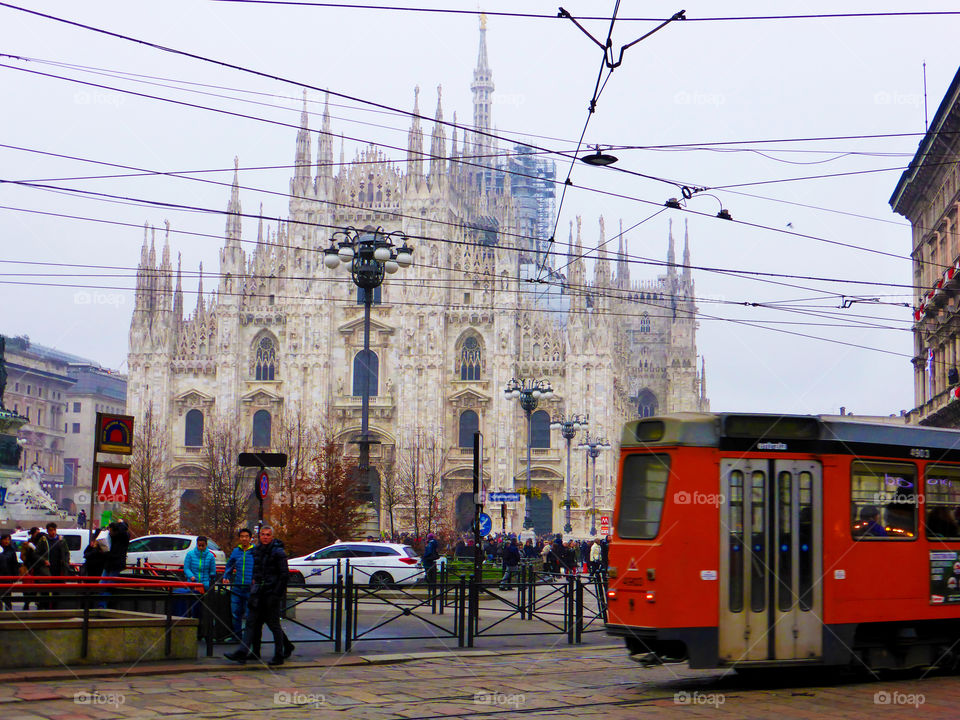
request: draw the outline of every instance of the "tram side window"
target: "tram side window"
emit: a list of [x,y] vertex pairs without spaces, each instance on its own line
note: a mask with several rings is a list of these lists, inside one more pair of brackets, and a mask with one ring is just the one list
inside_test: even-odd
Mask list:
[[670,467],[670,456],[664,455],[633,454],[624,459],[617,529],[617,533],[621,538],[632,539],[653,539],[658,533],[662,514]]
[[960,467],[928,465],[926,471],[925,491],[926,527],[926,535],[928,539],[945,539],[960,540]]
[[859,540],[910,540],[917,538],[917,512],[918,500],[916,467],[912,464],[890,463],[867,461],[853,461],[851,468],[851,525],[853,538]]

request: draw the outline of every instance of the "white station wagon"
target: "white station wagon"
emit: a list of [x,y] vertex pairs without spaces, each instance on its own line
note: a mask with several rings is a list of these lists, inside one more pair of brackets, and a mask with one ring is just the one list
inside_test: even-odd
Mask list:
[[328,546],[308,555],[289,560],[288,565],[292,575],[291,580],[295,583],[304,582],[308,585],[321,585],[335,582],[338,562],[342,573],[346,570],[348,560],[355,583],[381,586],[414,584],[423,577],[423,569],[419,557],[414,549],[406,545],[380,542],[358,542],[354,543],[338,543]]

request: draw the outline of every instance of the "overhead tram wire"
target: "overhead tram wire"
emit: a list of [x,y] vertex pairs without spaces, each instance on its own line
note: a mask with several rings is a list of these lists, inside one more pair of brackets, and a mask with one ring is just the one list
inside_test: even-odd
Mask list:
[[[459,15],[475,15],[485,14],[489,16],[522,19],[544,19],[557,20],[557,14],[470,10],[448,8],[323,2],[308,0],[210,0],[214,2],[231,4],[268,5],[338,9],[347,9]],[[687,19],[692,22],[770,21],[820,19],[898,18],[903,17],[920,17],[960,15],[960,11],[900,11],[894,12],[839,13],[774,15],[691,17]],[[621,17],[620,22],[661,22],[667,18],[660,17],[633,17]],[[603,16],[585,16],[578,19],[590,21],[608,20]]]
[[[751,223],[736,219],[731,220],[725,220],[725,222],[733,222],[755,228],[768,230],[797,237],[803,237],[840,246],[845,246],[862,250],[866,252],[904,259],[912,259],[872,248],[854,245],[849,243],[843,243],[839,241],[833,241],[802,233],[793,232],[780,228],[765,226],[755,223]],[[52,77],[69,81],[99,87],[103,87],[121,92],[149,97],[154,97],[127,90],[117,90],[117,89],[71,78],[66,78],[23,68],[0,64],[0,67],[4,67],[40,75]],[[619,193],[592,188],[582,188],[596,193],[642,203],[654,205],[659,207],[663,204],[630,196]],[[60,22],[64,22],[71,25],[80,25],[81,27],[112,36],[118,34],[107,31],[76,23],[33,11],[24,10],[32,14],[38,14],[44,17],[49,17]],[[235,115],[244,116],[241,114],[214,108],[207,108],[190,103],[164,98],[157,97],[156,99],[167,102],[205,109],[211,109],[212,111],[230,115]],[[162,46],[155,46],[151,43],[145,41],[128,38],[133,42],[140,43],[159,48],[177,54],[184,54],[190,57],[204,58],[192,54],[165,48]],[[686,208],[682,208],[683,211],[706,217],[714,217],[706,213],[701,213]],[[264,122],[295,127],[290,124],[277,121],[263,119]],[[613,168],[619,171],[644,177],[649,177],[635,172],[617,168]],[[270,77],[275,77],[251,70],[243,69],[243,71],[265,76]],[[671,184],[679,186],[679,182],[654,178]],[[240,67],[212,60],[206,60],[218,64],[224,64],[230,67]],[[15,9],[23,9],[4,3],[0,2],[0,7],[4,6],[11,7]],[[412,116],[425,119],[425,116],[408,113]],[[304,85],[304,87],[324,91],[309,85]],[[361,101],[357,101],[370,103],[376,106],[377,104],[370,101]],[[490,169],[488,166],[478,165],[478,167]],[[284,80],[282,81],[296,84],[294,81]],[[921,261],[918,262],[929,264],[929,261]],[[351,99],[356,99],[351,96],[345,96]],[[544,262],[548,259],[545,254]],[[126,35],[120,37],[127,39]],[[335,94],[332,90],[327,92]],[[562,152],[557,154],[565,156]],[[428,152],[423,155],[429,156]],[[489,135],[489,133],[480,133]],[[537,146],[528,146],[535,148]],[[522,175],[524,173],[516,173]],[[447,124],[446,121],[441,121]]]

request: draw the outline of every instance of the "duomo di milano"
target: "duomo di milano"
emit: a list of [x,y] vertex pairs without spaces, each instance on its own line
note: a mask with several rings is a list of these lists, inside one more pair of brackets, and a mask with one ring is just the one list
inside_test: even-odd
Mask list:
[[[287,222],[258,230],[257,243],[241,242],[241,201],[236,172],[230,197],[216,290],[205,295],[201,284],[195,308],[185,310],[179,265],[173,270],[168,237],[158,260],[153,231],[144,240],[130,332],[128,411],[141,419],[149,406],[167,434],[166,478],[182,503],[204,484],[203,431],[220,416],[240,425],[257,446],[271,446],[271,433],[284,413],[301,413],[308,422],[327,425],[354,455],[360,426],[363,308],[344,268],[328,271],[321,258],[335,228],[378,226],[408,234],[415,265],[387,278],[372,313],[370,429],[380,444],[371,447],[372,462],[383,475],[427,438],[441,447],[445,512],[471,508],[472,431],[483,432],[485,488],[506,491],[525,487],[527,430],[523,409],[503,394],[511,378],[549,379],[556,393],[533,414],[532,479],[541,496],[529,500],[538,533],[563,528],[566,468],[565,440],[547,426],[552,416],[589,413],[591,439],[603,437],[614,446],[596,460],[596,506],[602,515],[611,510],[621,423],[644,414],[708,409],[702,368],[698,369],[694,291],[686,236],[678,268],[672,231],[667,231],[667,271],[655,279],[632,281],[621,237],[613,260],[607,252],[604,219],[569,224],[572,252],[553,250],[549,284],[530,284],[544,247],[532,239],[553,211],[553,165],[532,155],[495,162],[468,156],[499,156],[490,136],[493,85],[483,27],[473,83],[473,133],[434,123],[428,140],[419,119],[412,119],[405,162],[391,162],[378,147],[369,144],[349,163],[335,164],[329,110],[324,106],[314,163],[306,100],[297,139]],[[572,467],[573,527],[577,534],[589,529],[590,488],[583,451],[574,450]],[[508,507],[507,530],[522,529],[523,501]],[[444,117],[438,90],[436,119]],[[589,273],[582,255],[593,258]],[[413,109],[419,115],[419,90]]]

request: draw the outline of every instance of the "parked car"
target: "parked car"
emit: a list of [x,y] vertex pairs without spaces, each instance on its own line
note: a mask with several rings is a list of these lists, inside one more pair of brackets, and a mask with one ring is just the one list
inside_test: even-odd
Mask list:
[[[127,565],[137,565],[138,561],[144,563],[182,566],[187,553],[196,547],[197,535],[166,534],[141,536],[130,541],[127,552]],[[226,565],[226,555],[212,539],[208,539],[208,549],[213,551],[218,565]]]
[[359,542],[355,543],[338,543],[328,546],[308,555],[289,560],[288,565],[294,575],[290,580],[311,585],[320,585],[335,582],[337,563],[343,572],[347,559],[353,571],[353,578],[355,583],[379,586],[415,584],[423,575],[423,568],[419,557],[414,549],[407,545],[378,542]]
[[[84,561],[83,552],[89,543],[90,530],[82,529],[63,528],[65,529],[58,529],[58,535],[61,536],[66,543],[70,553],[70,563],[76,565],[82,565]],[[11,539],[14,546],[18,550],[21,543],[25,542],[30,538],[27,531],[12,533]]]

